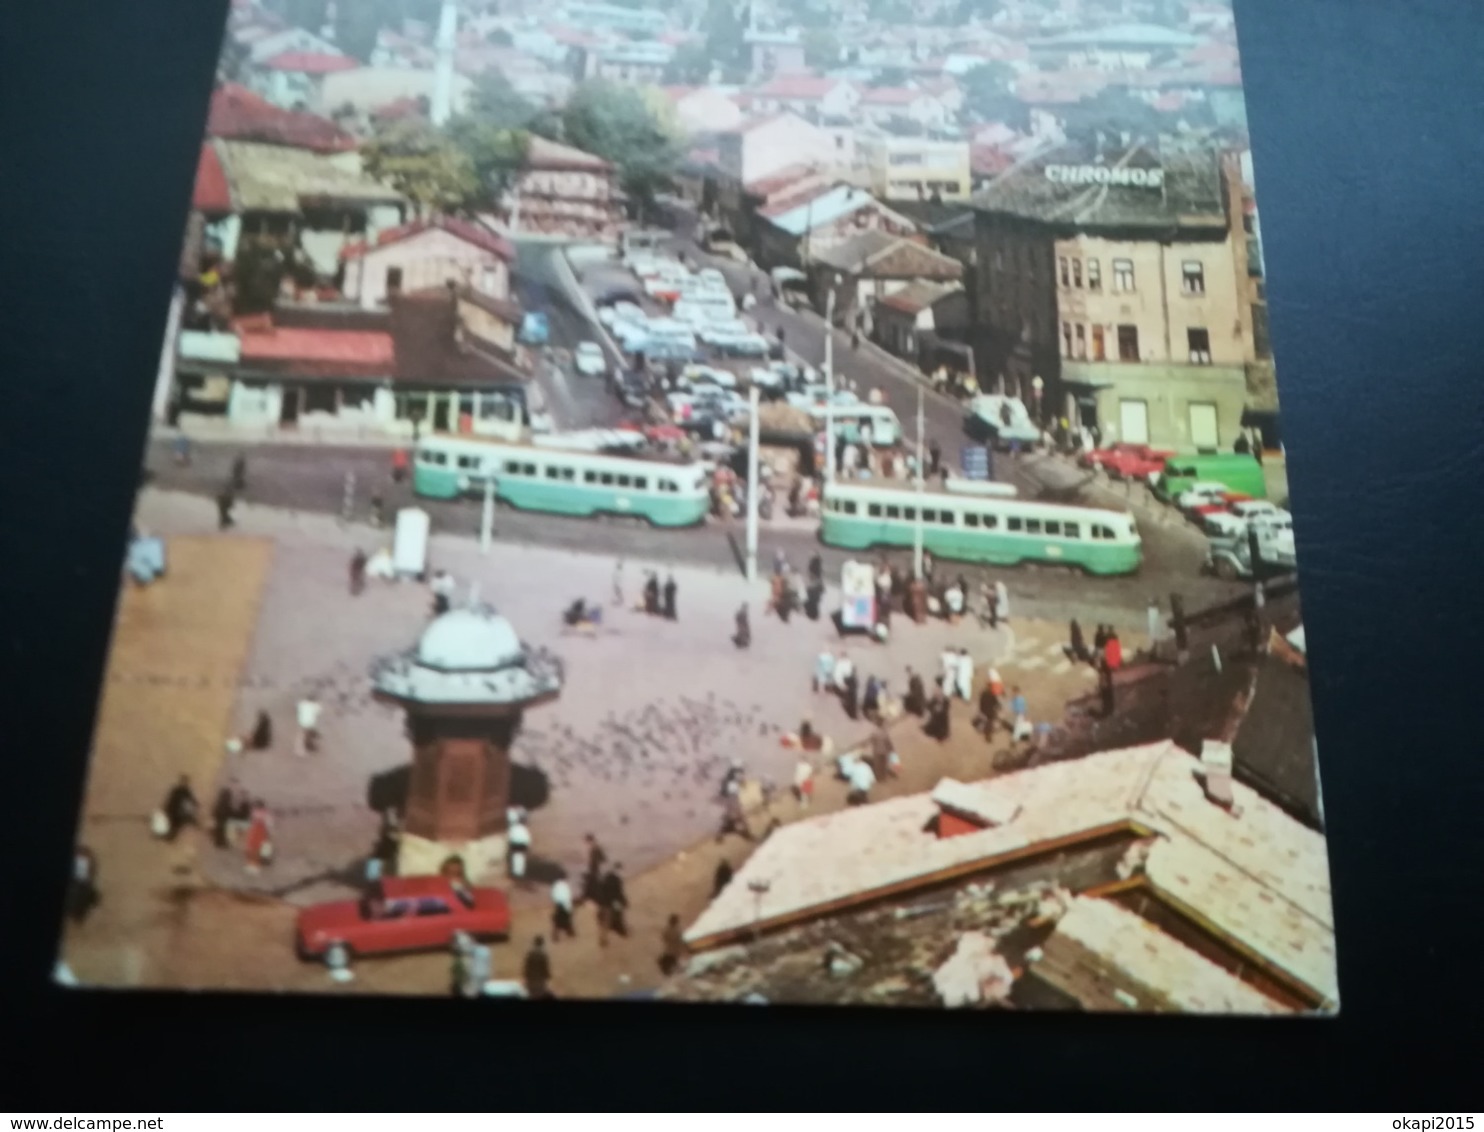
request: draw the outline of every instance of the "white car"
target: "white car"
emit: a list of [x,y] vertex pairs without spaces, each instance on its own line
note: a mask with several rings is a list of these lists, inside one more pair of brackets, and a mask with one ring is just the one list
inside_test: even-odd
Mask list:
[[1176,497],[1176,505],[1183,512],[1205,504],[1218,501],[1231,490],[1224,484],[1211,481],[1195,483]]
[[607,364],[601,348],[596,342],[585,341],[578,344],[574,353],[574,365],[578,373],[587,376],[601,376],[607,373]]
[[1270,502],[1265,500],[1248,500],[1233,503],[1228,509],[1231,514],[1244,522],[1255,520],[1268,516],[1277,516],[1280,509]]
[[691,385],[709,384],[723,389],[732,390],[736,389],[738,383],[735,375],[728,371],[707,366],[693,365],[684,368],[681,373],[682,380]]
[[[828,387],[822,384],[807,385],[800,391],[788,394],[786,400],[790,406],[807,411],[812,411],[825,405],[829,398]],[[859,403],[859,397],[849,390],[834,390],[833,403],[838,406],[854,405]]]

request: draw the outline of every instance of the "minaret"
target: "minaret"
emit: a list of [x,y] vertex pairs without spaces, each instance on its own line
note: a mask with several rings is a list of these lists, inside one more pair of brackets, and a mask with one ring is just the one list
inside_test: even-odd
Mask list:
[[433,96],[431,100],[431,117],[433,125],[441,127],[446,124],[452,115],[452,95],[458,15],[456,0],[443,0],[435,45],[436,57]]

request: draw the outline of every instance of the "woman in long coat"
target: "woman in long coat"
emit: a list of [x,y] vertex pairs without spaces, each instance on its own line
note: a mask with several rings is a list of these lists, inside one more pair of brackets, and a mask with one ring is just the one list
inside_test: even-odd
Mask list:
[[247,832],[244,842],[244,850],[248,871],[255,872],[271,862],[273,852],[272,839],[273,820],[266,804],[262,799],[256,799],[253,803]]

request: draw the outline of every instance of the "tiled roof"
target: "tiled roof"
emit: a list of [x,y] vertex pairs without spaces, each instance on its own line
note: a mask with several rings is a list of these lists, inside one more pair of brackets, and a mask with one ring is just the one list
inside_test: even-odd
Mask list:
[[228,83],[217,88],[212,94],[206,132],[209,137],[262,142],[323,152],[341,152],[356,148],[357,140],[330,120],[314,114],[281,109],[241,85]]
[[261,66],[280,71],[313,74],[326,74],[355,69],[362,65],[358,61],[347,56],[320,52],[287,51],[274,56],[262,62]]
[[763,210],[764,215],[777,227],[792,235],[801,235],[806,231],[835,221],[877,203],[870,193],[856,187],[843,185],[834,187],[798,203],[787,202],[776,207],[783,210],[775,212],[774,206]]
[[863,93],[861,99],[862,104],[873,105],[895,105],[906,106],[927,96],[924,91],[898,87],[884,87],[882,88],[870,88]]
[[305,198],[325,198],[373,203],[396,203],[402,200],[400,194],[372,179],[346,170],[329,157],[306,150],[246,141],[216,140],[215,145],[239,211],[298,213]]
[[411,384],[474,387],[524,380],[528,375],[476,352],[461,348],[457,338],[458,320],[456,295],[447,288],[435,288],[394,298],[390,304],[392,332],[395,348],[395,377],[397,381]]
[[823,98],[845,81],[840,79],[803,75],[791,75],[774,78],[751,92],[755,97],[764,98],[799,100],[817,100]]
[[[971,199],[974,208],[1049,223],[1072,225],[1081,230],[1104,228],[1137,228],[1167,230],[1178,227],[1213,231],[1226,228],[1222,181],[1216,154],[1171,146],[1168,153],[1142,143],[1098,153],[1088,147],[1070,143],[1044,151],[997,177]],[[1086,166],[1099,164],[1112,169],[1163,169],[1163,183],[1159,186],[1101,183],[1069,184],[1046,177],[1046,166]]]
[[606,171],[612,170],[612,165],[604,159],[576,148],[552,141],[536,135],[530,135],[525,162],[530,168]]
[[962,265],[956,260],[905,237],[876,230],[867,230],[819,253],[815,259],[846,273],[885,278],[922,277],[957,280],[962,274]]
[[394,364],[393,337],[384,331],[361,331],[274,327],[254,328],[245,323],[239,326],[242,364],[246,367],[308,377],[391,376]]
[[747,183],[744,188],[750,194],[766,198],[795,183],[817,174],[817,168],[811,165],[795,164],[768,175]]
[[914,316],[945,296],[961,290],[957,284],[940,284],[923,281],[915,281],[898,291],[879,299],[876,303]]
[[1062,761],[959,786],[958,794],[983,795],[987,811],[1015,814],[1009,821],[955,837],[938,838],[931,831],[940,809],[930,793],[911,795],[800,821],[777,829],[750,857],[729,885],[687,930],[685,938],[704,948],[740,932],[798,921],[953,876],[987,870],[1055,846],[1066,846],[1124,830],[1154,836],[1144,874],[1161,896],[1201,924],[1335,1003],[1338,999],[1327,852],[1323,835],[1301,825],[1245,785],[1233,784],[1236,812],[1224,810],[1205,798],[1196,758],[1167,741]]
[[192,201],[192,209],[207,214],[229,213],[233,211],[233,204],[227,179],[212,143],[208,139],[201,148]]
[[1030,967],[1035,975],[1075,998],[1084,1009],[1096,1011],[1126,1010],[1261,1015],[1288,1013],[1287,1009],[1130,911],[1106,900],[1079,896],[1060,919],[1055,930],[1042,946],[1042,957]]
[[[374,247],[379,248],[403,241],[433,230],[440,230],[460,240],[490,252],[507,261],[514,260],[515,251],[506,238],[478,224],[455,217],[439,216],[425,220],[419,220],[383,231],[378,235]],[[362,258],[371,249],[363,240],[346,245],[341,254],[342,259]]]

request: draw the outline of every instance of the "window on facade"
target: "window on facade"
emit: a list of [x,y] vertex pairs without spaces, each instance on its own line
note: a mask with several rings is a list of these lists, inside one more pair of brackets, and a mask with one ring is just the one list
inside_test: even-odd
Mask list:
[[1211,355],[1209,333],[1207,329],[1191,327],[1187,331],[1189,354],[1189,359],[1192,364],[1210,364],[1212,360]]
[[1061,327],[1062,341],[1062,356],[1069,358],[1072,356],[1072,325],[1068,322],[1063,322]]
[[1087,349],[1086,330],[1085,326],[1079,323],[1074,327],[1075,341],[1074,356],[1079,359],[1086,359],[1087,355]]
[[1095,258],[1089,258],[1086,263],[1087,288],[1092,291],[1101,291],[1100,261]]
[[385,287],[388,292],[398,291],[402,288],[403,274],[402,268],[398,266],[388,267],[386,272]]
[[992,263],[994,272],[1003,270],[1004,265],[1003,254],[1002,250],[996,249],[993,255]]
[[374,386],[341,386],[341,405],[342,409],[355,408],[362,408],[369,409],[374,404],[375,394]]
[[1060,283],[1063,288],[1070,287],[1070,279],[1069,262],[1068,257],[1062,256],[1058,261]]
[[1200,295],[1205,293],[1205,285],[1203,264],[1199,261],[1186,260],[1182,264],[1182,293],[1193,295]]
[[1118,327],[1118,339],[1119,359],[1123,361],[1138,361],[1140,357],[1137,326],[1125,324]]
[[1092,359],[1096,361],[1102,361],[1106,359],[1106,349],[1104,333],[1104,328],[1100,325],[1094,325],[1091,330],[1092,348]]
[[317,412],[336,413],[339,407],[338,395],[338,388],[332,385],[324,385],[310,384],[305,387],[305,393],[303,405],[303,411],[307,413]]
[[1116,258],[1112,262],[1114,285],[1114,290],[1118,292],[1129,292],[1135,289],[1134,269],[1133,260]]
[[1083,268],[1081,258],[1073,258],[1071,261],[1072,287],[1080,289],[1083,285]]

